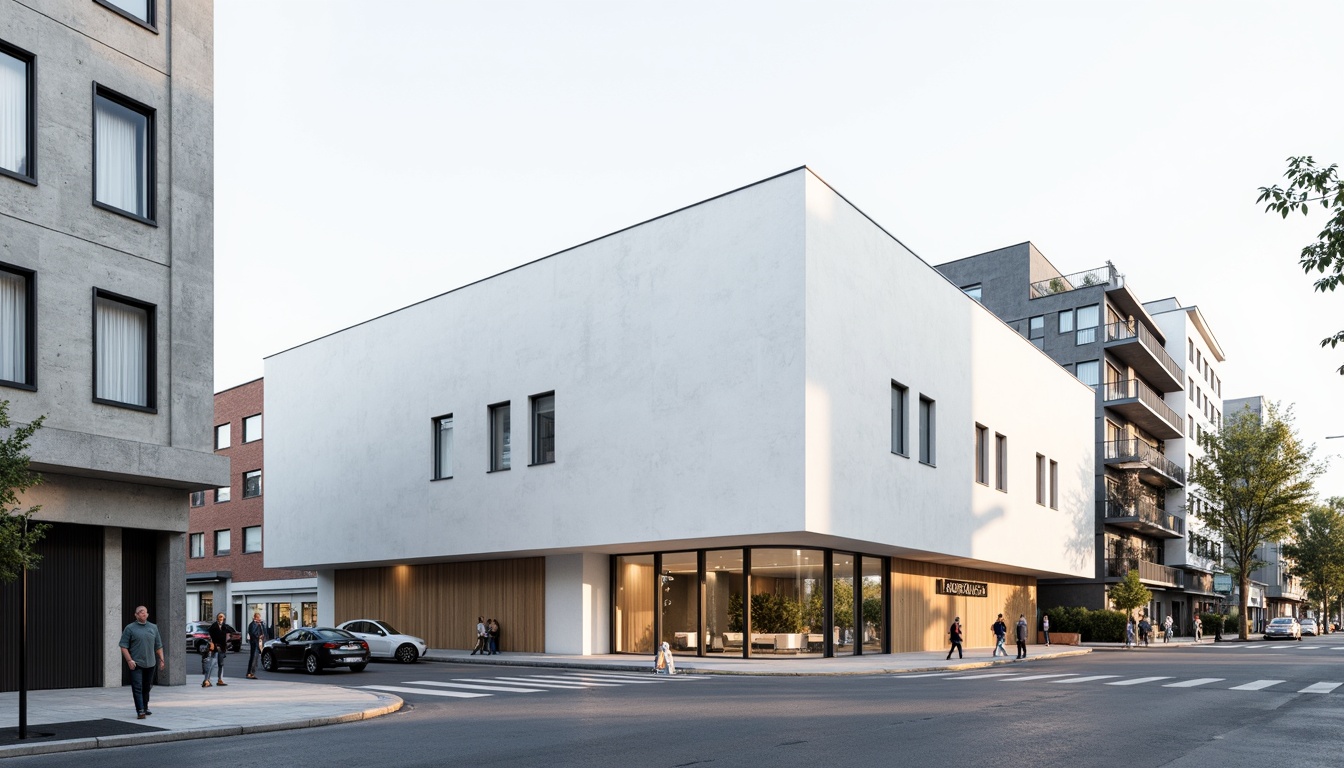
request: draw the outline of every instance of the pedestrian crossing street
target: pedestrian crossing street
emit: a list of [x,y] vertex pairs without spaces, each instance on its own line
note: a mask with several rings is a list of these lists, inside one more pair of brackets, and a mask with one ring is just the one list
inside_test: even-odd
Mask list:
[[524,694],[563,690],[580,690],[594,688],[611,688],[634,685],[658,685],[700,682],[708,678],[684,674],[670,676],[635,673],[576,672],[574,673],[525,675],[454,679],[447,681],[418,680],[406,681],[398,685],[365,685],[358,688],[404,694],[411,694],[445,698],[466,699],[482,698],[500,694]]
[[1174,689],[1214,688],[1238,691],[1269,691],[1284,693],[1329,694],[1344,686],[1344,682],[1322,681],[1301,687],[1301,682],[1296,683],[1275,679],[1264,679],[1247,682],[1231,681],[1225,678],[1201,678],[1181,679],[1170,676],[1129,677],[1115,674],[1085,675],[1076,673],[1029,674],[1013,672],[941,672],[907,675],[895,675],[895,679],[901,680],[919,678],[940,678],[950,681],[987,681],[1012,683],[1029,682],[1040,682],[1044,684],[1079,685],[1094,683],[1111,686],[1134,686],[1151,685]]

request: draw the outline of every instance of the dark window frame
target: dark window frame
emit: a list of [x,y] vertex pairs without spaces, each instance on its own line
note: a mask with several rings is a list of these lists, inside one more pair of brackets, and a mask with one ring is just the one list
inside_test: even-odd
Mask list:
[[[228,528],[224,529],[218,529],[214,531],[214,556],[226,556],[232,553],[232,542],[231,529]],[[219,538],[221,533],[228,534],[229,540],[229,547],[222,550],[219,547]]]
[[[93,361],[92,370],[91,389],[93,402],[152,414],[157,414],[157,306],[153,304],[98,288],[93,288],[91,307]],[[98,299],[103,299],[146,310],[146,333],[147,337],[146,352],[146,405],[142,406],[103,398],[97,396],[98,355],[99,347],[97,305]]]
[[[556,455],[554,424],[555,420],[555,391],[550,391],[537,394],[529,397],[529,405],[531,436],[531,462],[528,466],[535,466],[555,463],[555,453]],[[539,400],[547,397],[551,397],[551,436],[551,459],[542,458],[540,413],[537,409]]]
[[156,10],[157,0],[147,0],[147,19],[142,19],[123,8],[108,0],[93,0],[93,2],[137,25],[157,34],[159,34],[156,24]]
[[[214,425],[214,451],[225,450],[232,447],[231,426],[231,421]],[[228,428],[229,432],[229,440],[228,445],[220,445],[220,428]]]
[[[213,500],[215,504],[227,503],[231,501],[231,485],[224,486],[221,486],[214,489]],[[220,498],[220,493],[221,489],[227,491],[229,497],[222,500]]]
[[[242,493],[241,498],[245,499],[252,498],[258,498],[262,496],[261,479],[262,481],[262,470],[260,468],[253,470],[245,471],[242,476]],[[248,477],[255,474],[257,481],[257,491],[253,494],[249,494],[248,489]]]
[[920,449],[919,462],[927,466],[937,467],[936,448],[937,443],[936,432],[936,400],[921,393],[919,397],[919,435]]
[[0,52],[25,62],[27,72],[27,104],[26,147],[28,170],[26,174],[0,167],[0,174],[35,187],[38,183],[37,178],[37,95],[36,55],[0,39]]
[[909,388],[893,379],[891,383],[892,398],[891,409],[892,429],[891,454],[906,458],[910,456],[909,441]]
[[[489,443],[489,466],[488,473],[509,471],[512,466],[512,457],[513,451],[511,401],[505,400],[487,406],[488,415]],[[497,413],[506,408],[509,412],[509,461],[508,466],[503,466],[503,458],[502,447],[496,444],[496,432],[495,423]]]
[[[204,540],[204,532],[189,532],[188,547],[189,547],[188,556],[189,559],[202,559],[205,557]],[[199,540],[200,545],[199,554],[194,554],[195,550],[194,543]]]
[[263,552],[260,543],[256,549],[249,549],[247,541],[247,531],[255,529],[260,532],[262,528],[261,524],[254,526],[246,526],[242,528],[243,539],[242,550],[242,554],[255,554]]
[[996,490],[1007,493],[1008,488],[1008,456],[1007,437],[1000,433],[995,433],[995,453],[996,475],[995,486]]
[[260,419],[262,415],[261,412],[243,417],[241,424],[242,424],[242,444],[262,441],[263,437],[259,436],[254,439],[249,440],[247,436],[248,432],[248,422],[253,419]]
[[442,426],[445,421],[451,422],[455,441],[456,433],[454,413],[447,413],[431,419],[431,430],[432,456],[431,481],[453,479],[453,474],[442,475],[440,471],[442,460],[442,447],[441,438]]
[[[147,225],[157,227],[157,110],[130,97],[94,81],[91,117],[91,127],[93,139],[90,147],[92,158],[91,178],[92,182],[91,197],[93,206],[140,222]],[[147,217],[98,200],[97,170],[98,166],[97,147],[97,98],[102,98],[122,107],[138,113],[146,118],[146,142],[147,176],[146,185],[149,193],[146,199]]]
[[29,391],[37,391],[37,354],[36,272],[0,261],[0,270],[23,277],[26,282],[26,296],[25,343],[26,347],[25,362],[25,381],[0,380],[0,386]]
[[975,427],[974,471],[975,482],[985,486],[989,486],[989,428],[976,422]]
[[205,491],[193,491],[189,497],[189,506],[192,508],[197,508],[205,506]]

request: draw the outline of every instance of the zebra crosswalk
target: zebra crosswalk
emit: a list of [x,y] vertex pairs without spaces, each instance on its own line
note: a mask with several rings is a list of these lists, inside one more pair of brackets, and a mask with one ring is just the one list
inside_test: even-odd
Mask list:
[[372,684],[358,687],[362,689],[453,699],[472,699],[493,696],[497,694],[523,694],[553,692],[560,690],[581,690],[595,688],[611,688],[634,685],[655,685],[701,681],[707,678],[690,675],[656,676],[647,674],[610,672],[519,675],[442,680],[420,680],[404,681],[395,685]]
[[1224,678],[1202,678],[1179,679],[1168,676],[1127,677],[1117,674],[1083,675],[1076,673],[1029,674],[1011,673],[975,673],[945,672],[914,675],[893,675],[892,679],[935,678],[960,681],[1021,682],[1035,681],[1045,684],[1080,685],[1094,683],[1112,686],[1130,686],[1157,685],[1164,688],[1187,689],[1211,687],[1235,691],[1265,691],[1310,694],[1330,694],[1344,686],[1344,682],[1320,681],[1306,685],[1278,679],[1264,679],[1224,686],[1219,684],[1231,682]]
[[1300,651],[1321,650],[1344,651],[1344,646],[1322,645],[1303,645],[1299,642],[1291,642],[1279,643],[1267,641],[1249,643],[1233,642],[1200,644],[1188,647],[1194,649],[1219,650],[1293,650]]

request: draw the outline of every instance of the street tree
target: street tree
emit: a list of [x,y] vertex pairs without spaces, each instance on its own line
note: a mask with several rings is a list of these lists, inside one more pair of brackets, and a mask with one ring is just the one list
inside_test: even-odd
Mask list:
[[1112,603],[1116,609],[1125,613],[1127,617],[1132,618],[1132,613],[1135,609],[1150,603],[1152,599],[1152,592],[1141,583],[1138,570],[1131,567],[1125,574],[1124,580],[1111,587],[1109,594]]
[[[1331,213],[1315,242],[1301,249],[1299,263],[1306,274],[1320,273],[1321,277],[1315,282],[1315,289],[1320,292],[1333,291],[1344,281],[1344,184],[1339,177],[1336,163],[1324,168],[1318,168],[1311,156],[1287,158],[1288,167],[1285,173],[1288,183],[1285,189],[1277,185],[1259,188],[1260,194],[1257,202],[1267,202],[1266,211],[1279,213],[1285,219],[1290,213],[1299,212],[1306,216],[1315,203]],[[1344,329],[1321,340],[1321,346],[1334,348],[1344,341]],[[1344,376],[1344,364],[1337,371]]]
[[26,425],[12,426],[8,413],[9,401],[0,400],[0,432],[7,436],[0,438],[0,584],[6,584],[15,580],[23,570],[35,568],[41,557],[33,550],[48,528],[46,524],[32,522],[31,517],[40,510],[40,504],[24,509],[20,507],[19,494],[41,483],[41,477],[30,470],[27,452],[30,438],[40,428],[45,417],[38,417]]
[[1238,632],[1240,640],[1248,639],[1249,628],[1247,622],[1251,572],[1265,563],[1257,558],[1257,549],[1266,542],[1283,540],[1291,534],[1293,524],[1301,519],[1313,501],[1313,481],[1323,470],[1323,466],[1313,461],[1314,447],[1302,444],[1293,426],[1291,408],[1280,415],[1277,404],[1271,403],[1262,417],[1247,408],[1227,418],[1218,432],[1204,432],[1199,441],[1206,455],[1196,461],[1188,479],[1208,503],[1195,508],[1195,517],[1225,542],[1223,565],[1240,586]]
[[1333,497],[1324,504],[1312,506],[1302,519],[1294,523],[1292,540],[1283,545],[1282,553],[1293,562],[1291,573],[1300,579],[1309,599],[1316,603],[1320,610],[1318,615],[1322,621],[1327,621],[1330,615],[1329,607],[1344,591],[1344,497]]

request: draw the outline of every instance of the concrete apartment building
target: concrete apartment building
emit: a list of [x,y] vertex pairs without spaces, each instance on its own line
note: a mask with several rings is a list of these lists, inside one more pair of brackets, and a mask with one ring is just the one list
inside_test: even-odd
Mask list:
[[260,613],[268,626],[281,633],[294,626],[316,626],[316,576],[315,572],[264,567],[264,379],[258,379],[215,393],[214,443],[216,453],[231,460],[230,483],[208,491],[196,491],[189,496],[190,524],[187,540],[186,620],[211,620],[222,610],[234,627],[243,628],[254,613]]
[[[1083,577],[1043,580],[1038,587],[1042,608],[1064,605],[1109,608],[1108,589],[1133,569],[1155,594],[1148,614],[1159,623],[1170,614],[1181,627],[1189,626],[1192,610],[1208,595],[1187,593],[1185,542],[1187,521],[1183,503],[1186,420],[1167,402],[1182,397],[1188,381],[1181,363],[1169,352],[1167,334],[1113,265],[1065,275],[1028,242],[939,265],[937,269],[1084,383],[1095,389],[1094,410],[1082,423],[1093,425],[1092,466],[1096,504],[1092,533],[1095,549],[1095,571]],[[1053,422],[1063,417],[1047,406],[1036,418]]]
[[[40,547],[44,559],[28,580],[28,685],[33,688],[119,686],[124,679],[117,641],[138,604],[145,604],[170,641],[183,624],[187,516],[182,495],[227,482],[227,460],[210,452],[213,323],[213,7],[209,1],[184,3],[75,0],[28,2],[0,0],[0,393],[16,423],[47,417],[31,444],[31,463],[45,482],[22,498],[23,505],[42,504],[38,518],[53,525]],[[18,582],[3,589],[0,646],[0,688],[13,689],[17,680]],[[168,642],[168,683],[184,682],[184,647]]]
[[808,169],[799,168],[624,229],[269,357],[266,361],[267,472],[266,563],[318,571],[318,622],[381,617],[441,648],[470,648],[477,615],[500,619],[502,650],[579,654],[648,653],[662,640],[681,653],[784,657],[896,652],[945,647],[947,625],[960,615],[973,642],[988,642],[995,613],[1037,617],[1037,582],[1095,576],[1093,438],[1093,392],[903,246]]

